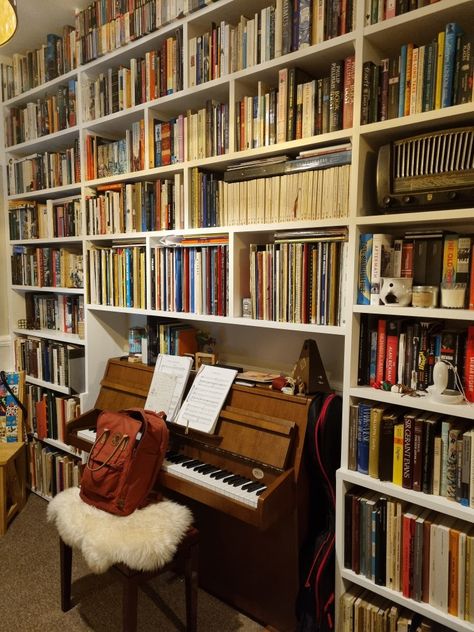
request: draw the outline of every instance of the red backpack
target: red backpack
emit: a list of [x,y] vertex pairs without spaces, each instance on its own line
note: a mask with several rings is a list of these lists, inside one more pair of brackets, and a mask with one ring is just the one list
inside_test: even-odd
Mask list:
[[158,475],[167,449],[169,432],[165,422],[165,413],[156,413],[139,409],[128,409],[121,411],[104,411],[100,413],[97,423],[97,438],[92,448],[82,477],[80,495],[83,501],[100,509],[116,515],[125,516],[146,505],[148,496]]

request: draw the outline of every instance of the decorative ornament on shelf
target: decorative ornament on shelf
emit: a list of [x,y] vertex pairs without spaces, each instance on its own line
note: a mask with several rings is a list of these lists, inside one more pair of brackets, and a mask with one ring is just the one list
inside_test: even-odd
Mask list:
[[0,46],[5,44],[12,38],[16,31],[18,24],[16,5],[16,0],[0,0]]
[[[427,387],[427,389],[431,397],[435,402],[447,404],[459,404],[465,400],[464,391],[463,387],[457,372],[457,368],[450,362],[446,360],[438,360],[435,365],[433,371],[433,385]],[[454,372],[455,383],[459,390],[449,389],[447,388],[450,369]]]

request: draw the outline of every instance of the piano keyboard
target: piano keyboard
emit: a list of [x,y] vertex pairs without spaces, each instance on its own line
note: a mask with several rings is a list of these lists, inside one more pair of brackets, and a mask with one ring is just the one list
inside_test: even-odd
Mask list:
[[230,471],[200,461],[175,452],[168,452],[163,462],[162,470],[215,492],[241,502],[256,509],[259,497],[267,487],[262,483],[234,474]]

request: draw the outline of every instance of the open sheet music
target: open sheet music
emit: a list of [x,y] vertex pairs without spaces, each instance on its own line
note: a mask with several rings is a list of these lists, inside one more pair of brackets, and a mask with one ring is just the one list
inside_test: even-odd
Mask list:
[[222,407],[236,375],[238,371],[210,365],[202,365],[186,398],[176,418],[176,423],[207,433],[213,433]]
[[188,378],[190,373],[192,362],[192,358],[185,356],[179,356],[164,354],[159,354],[156,363],[154,373],[145,405],[145,408],[156,412],[165,411],[168,421],[173,421],[180,406]]

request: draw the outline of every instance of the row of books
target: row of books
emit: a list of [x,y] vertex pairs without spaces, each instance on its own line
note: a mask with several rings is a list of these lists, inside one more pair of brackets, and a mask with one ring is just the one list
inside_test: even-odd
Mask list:
[[275,235],[274,243],[261,245],[257,244],[250,244],[250,294],[253,318],[274,321],[338,326],[342,324],[346,284],[344,265],[347,257],[347,236],[344,229],[337,234],[322,230],[309,235],[295,231],[294,236],[287,237]]
[[26,384],[26,407],[28,411],[29,429],[35,437],[41,440],[48,438],[60,441],[64,443],[66,436],[66,424],[77,416],[80,412],[80,405],[77,397],[69,397],[60,395],[51,390],[32,384]]
[[142,118],[141,120],[133,123],[131,129],[125,130],[125,138],[114,140],[107,139],[94,134],[87,134],[85,143],[86,151],[86,171],[87,179],[91,180],[143,170],[144,164],[145,141],[144,136],[144,122]]
[[[228,315],[228,292],[229,288],[228,271],[228,236],[216,236],[211,238],[204,238],[197,240],[190,238],[181,242],[180,247],[159,247],[154,250],[154,256],[152,260],[153,308],[162,311],[182,312],[223,316]],[[197,241],[199,245],[193,245]]]
[[189,354],[194,355],[198,350],[198,331],[190,325],[153,316],[148,316],[142,340],[142,361],[149,365],[155,365],[159,353],[171,355],[185,355]]
[[473,101],[474,45],[474,35],[462,33],[457,23],[449,23],[430,43],[418,46],[411,42],[401,46],[400,56],[382,59],[380,64],[369,61],[363,63],[363,78],[361,110],[361,123],[365,124],[419,113]]
[[37,153],[18,159],[11,159],[7,165],[8,195],[14,195],[73,184],[80,181],[80,160],[79,143],[77,139],[73,146],[57,152],[49,152]]
[[474,534],[469,523],[385,496],[355,487],[345,494],[344,566],[372,581],[377,585],[385,586],[417,602],[424,602],[441,611],[474,623]]
[[159,49],[146,52],[143,57],[129,59],[129,67],[123,66],[116,68],[109,68],[93,80],[88,82],[83,92],[85,120],[93,120],[176,92],[183,89],[182,64],[182,53],[181,30],[177,30],[175,35],[164,40]]
[[303,0],[295,4],[289,0],[279,0],[274,4],[254,13],[252,17],[241,15],[236,24],[231,24],[224,20],[212,26],[210,30],[190,38],[188,72],[190,86],[197,85],[261,63],[348,32],[352,30],[354,14],[352,0],[345,1],[342,11],[333,3],[324,3],[308,0]]
[[75,393],[84,392],[84,347],[73,345],[67,343],[29,336],[17,336],[14,341],[15,366],[18,371],[24,370],[28,377],[35,378],[51,384],[72,389]]
[[76,80],[72,79],[67,84],[58,87],[55,94],[49,95],[26,104],[25,106],[10,108],[5,120],[6,147],[29,141],[76,125],[76,92],[77,84]]
[[374,594],[356,585],[351,585],[349,589],[341,595],[339,605],[341,632],[357,632],[361,630],[368,630],[376,632],[449,632],[448,628],[432,621],[421,615],[399,606],[391,601]]
[[194,113],[190,111],[185,115],[181,115],[168,121],[154,121],[154,167],[172,164],[179,162],[226,154],[229,150],[229,109],[228,104],[207,100],[205,107]]
[[20,439],[22,434],[21,431],[19,418],[21,413],[17,403],[15,397],[20,399],[23,397],[22,393],[25,381],[24,373],[16,371],[7,371],[5,375],[6,382],[11,392],[8,391],[4,383],[0,383],[0,443],[17,443]]
[[440,0],[383,0],[381,3],[380,0],[365,0],[365,17],[364,24],[367,26],[371,24],[375,24],[381,21],[386,20],[429,5],[437,2]]
[[307,170],[274,177],[252,179],[247,181],[218,183],[218,216],[224,225],[242,225],[291,221],[327,219],[347,217],[349,192],[350,165],[316,170]]
[[79,63],[84,64],[113,50],[117,49],[158,29],[172,21],[182,16],[211,4],[214,0],[176,0],[172,2],[165,0],[117,0],[117,2],[98,0],[94,0],[85,10],[77,12],[75,24],[78,36],[78,55]]
[[91,246],[87,253],[88,295],[88,303],[133,308],[146,308],[146,281],[145,246],[139,245],[129,245],[120,244],[109,247]]
[[120,183],[97,186],[95,195],[88,195],[86,199],[86,218],[87,234],[94,235],[128,233],[183,228],[184,222],[183,177],[180,172],[171,179],[161,179],[132,183]]
[[[413,286],[430,286],[448,288],[461,284],[465,286],[464,300],[457,306],[474,308],[474,247],[471,235],[462,235],[438,229],[408,230],[402,238],[388,233],[364,233],[360,235],[359,250],[358,304],[375,305],[392,302],[397,303],[396,294],[391,300],[381,294],[381,281],[382,277],[407,278],[413,279]],[[439,301],[442,307],[444,302]]]
[[83,267],[83,253],[69,249],[52,247],[35,247],[15,245],[12,250],[11,263],[12,285],[66,288],[84,288]]
[[455,500],[465,506],[474,507],[474,450],[470,450],[474,434],[468,422],[439,414],[362,401],[351,405],[349,432],[349,452],[348,465],[349,469],[410,489]]
[[342,61],[331,62],[330,75],[316,80],[297,68],[285,68],[280,70],[278,76],[278,89],[270,87],[260,80],[257,85],[257,96],[243,96],[236,104],[236,131],[235,135],[237,151],[252,148],[272,145],[281,142],[310,137],[315,135],[352,127],[353,115],[354,57],[350,56]]
[[20,200],[16,201],[10,200],[8,211],[10,240],[47,239],[58,237],[70,237],[82,235],[82,211],[80,198],[60,201],[49,200],[45,203],[33,200]]
[[57,331],[69,334],[79,334],[84,324],[84,297],[81,295],[57,294],[49,294],[30,292],[25,292],[25,309],[27,325],[28,329]]
[[51,498],[61,491],[73,487],[79,487],[83,466],[78,459],[60,452],[46,445],[44,445],[39,441],[33,440],[28,445],[28,456],[30,483],[31,489],[48,498]]
[[[401,384],[416,390],[425,391],[433,382],[433,372],[435,363],[439,360],[447,361],[455,367],[458,377],[462,381],[466,396],[469,401],[474,401],[474,384],[472,372],[474,349],[474,327],[470,325],[466,329],[449,327],[442,321],[422,321],[414,319],[384,318],[363,315],[360,322],[358,371],[358,385],[372,385],[387,382],[392,385]],[[448,388],[457,390],[454,371],[449,371]]]
[[13,53],[11,64],[4,63],[0,64],[3,100],[10,99],[64,74],[76,67],[78,63],[76,37],[76,32],[72,26],[67,25],[62,28],[62,37],[55,34],[47,34],[46,43],[36,50],[28,50],[24,53]]

